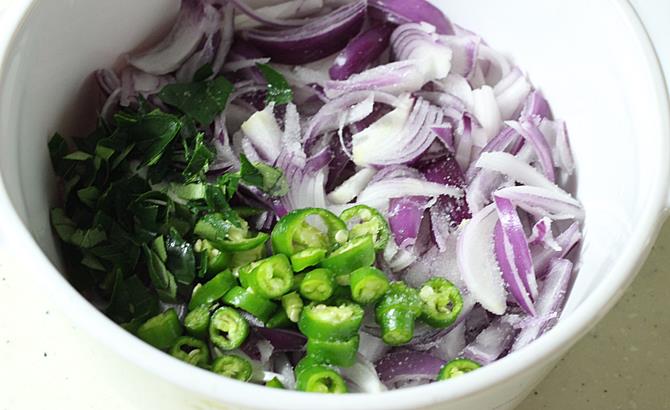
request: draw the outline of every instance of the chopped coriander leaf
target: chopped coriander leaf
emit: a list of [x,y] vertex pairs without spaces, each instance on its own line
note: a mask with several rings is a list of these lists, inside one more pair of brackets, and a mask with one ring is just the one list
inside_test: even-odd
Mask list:
[[274,103],[278,105],[290,103],[293,99],[293,93],[286,79],[278,72],[270,66],[266,64],[259,64],[256,65],[268,83],[266,103]]
[[280,196],[285,195],[288,191],[288,185],[282,171],[261,162],[252,164],[242,153],[240,156],[241,168],[240,173],[242,181],[250,185],[255,186],[272,196]]
[[185,84],[171,84],[166,86],[159,92],[159,96],[162,101],[167,104],[175,107],[195,120],[199,123],[204,126],[211,124],[216,116],[224,110],[229,96],[233,89],[233,85],[223,77],[219,77],[209,81],[204,81]]

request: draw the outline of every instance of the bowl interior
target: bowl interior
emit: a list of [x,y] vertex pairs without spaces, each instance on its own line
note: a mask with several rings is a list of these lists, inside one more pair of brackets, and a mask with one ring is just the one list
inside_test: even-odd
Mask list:
[[[576,192],[586,209],[585,239],[580,254],[581,265],[564,316],[573,315],[600,283],[607,280],[618,256],[631,248],[640,248],[638,219],[647,209],[659,210],[658,185],[667,182],[667,144],[659,130],[657,102],[648,56],[620,8],[607,1],[516,1],[474,0],[464,2],[436,0],[437,4],[457,23],[482,35],[490,45],[511,55],[546,95],[557,117],[566,119],[577,164]],[[48,137],[57,130],[67,134],[82,134],[95,112],[90,76],[92,70],[113,65],[119,55],[135,47],[158,28],[170,23],[178,4],[178,0],[115,0],[72,0],[65,2],[35,1],[11,42],[0,75],[0,172],[9,198],[20,218],[42,250],[56,266],[61,266],[49,225],[48,214],[55,188],[46,145]]]

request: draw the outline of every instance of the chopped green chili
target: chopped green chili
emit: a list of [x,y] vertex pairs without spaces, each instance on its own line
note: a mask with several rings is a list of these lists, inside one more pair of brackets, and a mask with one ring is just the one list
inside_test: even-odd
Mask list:
[[138,328],[137,332],[137,336],[144,341],[159,349],[164,350],[170,348],[182,333],[182,327],[175,310],[171,308],[164,312],[149,319]]
[[409,342],[412,338],[414,333],[415,321],[421,313],[421,300],[417,291],[402,282],[391,282],[389,289],[376,305],[375,310],[376,321],[381,326],[382,332],[382,338],[385,343],[394,346],[405,344]]
[[443,366],[438,373],[437,380],[445,380],[453,378],[459,376],[477,369],[481,367],[481,365],[473,360],[462,358],[452,360]]
[[334,251],[325,259],[320,264],[321,267],[328,268],[335,274],[338,284],[343,285],[349,285],[350,273],[355,270],[362,267],[371,266],[374,262],[376,256],[373,243],[372,236],[368,235],[352,239]]
[[307,392],[324,393],[347,393],[346,383],[340,374],[333,368],[324,364],[320,364],[308,356],[296,365],[296,386],[298,390]]
[[303,300],[301,298],[296,292],[292,292],[283,296],[281,299],[282,306],[285,313],[290,322],[297,323],[299,319],[304,306]]
[[268,234],[261,232],[257,233],[255,237],[248,237],[248,232],[246,228],[238,226],[221,213],[209,213],[202,217],[195,226],[194,233],[201,238],[209,240],[217,248],[222,251],[233,252],[245,251],[256,248],[266,242],[269,238]]
[[328,299],[332,296],[336,285],[335,280],[335,275],[329,269],[321,268],[307,272],[299,287],[300,293],[303,297],[315,302],[322,302]]
[[224,350],[232,350],[240,347],[247,337],[249,332],[249,326],[247,322],[235,309],[228,307],[222,307],[214,312],[210,321],[209,332],[211,342],[218,347]]
[[323,260],[326,256],[327,250],[323,248],[308,248],[294,254],[290,256],[291,263],[294,271],[299,272],[309,267],[315,266]]
[[[337,244],[346,241],[347,237],[347,228],[343,221],[331,212],[325,209],[317,208],[307,208],[293,211],[281,218],[275,226],[272,232],[272,246],[275,253],[281,253],[290,256],[309,248],[324,248],[328,249]],[[308,217],[319,217],[326,228],[326,232],[323,232],[308,222]]]
[[355,238],[368,235],[373,236],[374,246],[375,250],[380,251],[384,249],[390,237],[390,228],[386,219],[382,216],[380,212],[373,208],[365,205],[357,205],[342,212],[340,218],[346,223],[350,230],[350,238]]
[[290,290],[293,285],[293,274],[289,260],[285,255],[278,254],[254,263],[247,269],[240,269],[240,280],[243,286],[251,288],[256,293],[266,298],[270,299],[280,297]]
[[268,321],[272,315],[277,309],[277,305],[269,300],[257,294],[250,289],[246,289],[238,286],[235,286],[223,296],[223,302],[241,309],[253,315],[263,322]]
[[193,290],[192,296],[189,305],[189,309],[193,310],[197,307],[203,305],[209,305],[219,300],[233,287],[236,281],[229,269],[218,274],[209,281],[204,284],[196,286]]
[[287,315],[284,309],[278,309],[277,311],[265,324],[266,327],[271,329],[276,328],[283,328],[291,326],[293,324]]
[[194,249],[196,252],[205,253],[207,254],[207,273],[212,274],[220,272],[227,268],[231,265],[233,254],[227,252],[223,252],[214,247],[212,243],[205,239],[200,239],[195,242]]
[[364,267],[356,270],[351,273],[350,285],[351,289],[352,299],[356,302],[364,305],[375,302],[384,295],[389,288],[389,281],[386,275],[380,270],[373,267]]
[[212,371],[220,375],[242,381],[248,381],[252,378],[253,369],[250,361],[240,356],[229,354],[225,354],[217,358],[216,358],[211,367]]
[[211,315],[208,305],[201,305],[188,313],[185,317],[184,322],[184,327],[187,333],[192,336],[201,339],[206,338],[208,332]]
[[285,388],[283,384],[279,380],[277,377],[274,377],[265,384],[266,387],[274,388],[283,389]]
[[351,303],[338,306],[329,306],[322,304],[316,304],[312,303],[304,308],[299,320],[298,325],[301,332],[309,338],[326,339],[336,338],[341,339],[349,338],[358,333],[363,319],[364,311],[359,305]]
[[171,355],[183,361],[196,366],[203,367],[209,363],[209,350],[207,345],[204,341],[188,336],[182,336],[176,340],[170,351]]
[[422,302],[422,311],[421,320],[434,327],[443,328],[447,327],[454,323],[461,311],[463,306],[463,300],[460,292],[457,287],[447,280],[439,277],[433,277],[424,283],[419,290],[419,296]]
[[360,337],[357,335],[347,339],[328,339],[308,338],[306,346],[307,354],[321,362],[342,367],[351,367],[356,361],[356,355],[359,347]]

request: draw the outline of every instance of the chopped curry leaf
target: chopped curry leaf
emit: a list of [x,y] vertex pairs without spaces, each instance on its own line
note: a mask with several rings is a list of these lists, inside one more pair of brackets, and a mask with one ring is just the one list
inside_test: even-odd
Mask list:
[[191,117],[199,123],[204,126],[211,124],[216,116],[224,110],[229,96],[233,89],[233,85],[223,77],[218,77],[209,81],[203,81],[185,84],[171,84],[164,87],[159,93],[159,97],[163,102],[176,108]]
[[278,72],[270,66],[266,64],[259,64],[256,65],[268,83],[267,92],[266,103],[274,103],[278,105],[290,103],[293,99],[293,93],[286,79]]

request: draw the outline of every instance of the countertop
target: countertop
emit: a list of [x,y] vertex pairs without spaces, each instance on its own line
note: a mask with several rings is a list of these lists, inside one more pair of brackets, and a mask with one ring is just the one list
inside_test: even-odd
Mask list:
[[[652,252],[634,283],[614,309],[585,338],[581,340],[517,410],[602,409],[670,409],[670,284],[670,223],[666,223]],[[0,389],[0,410],[40,410],[50,408],[76,410],[106,410],[111,409],[140,410],[151,409],[139,398],[130,398],[115,394],[104,380],[108,377],[133,377],[133,369],[95,342],[63,316],[35,280],[34,272],[17,269],[10,255],[4,253],[0,242]],[[670,30],[666,27],[670,14],[670,0],[637,0],[633,1],[656,43],[657,51],[665,63],[666,75],[670,79]],[[0,0],[0,11],[12,1]]]

